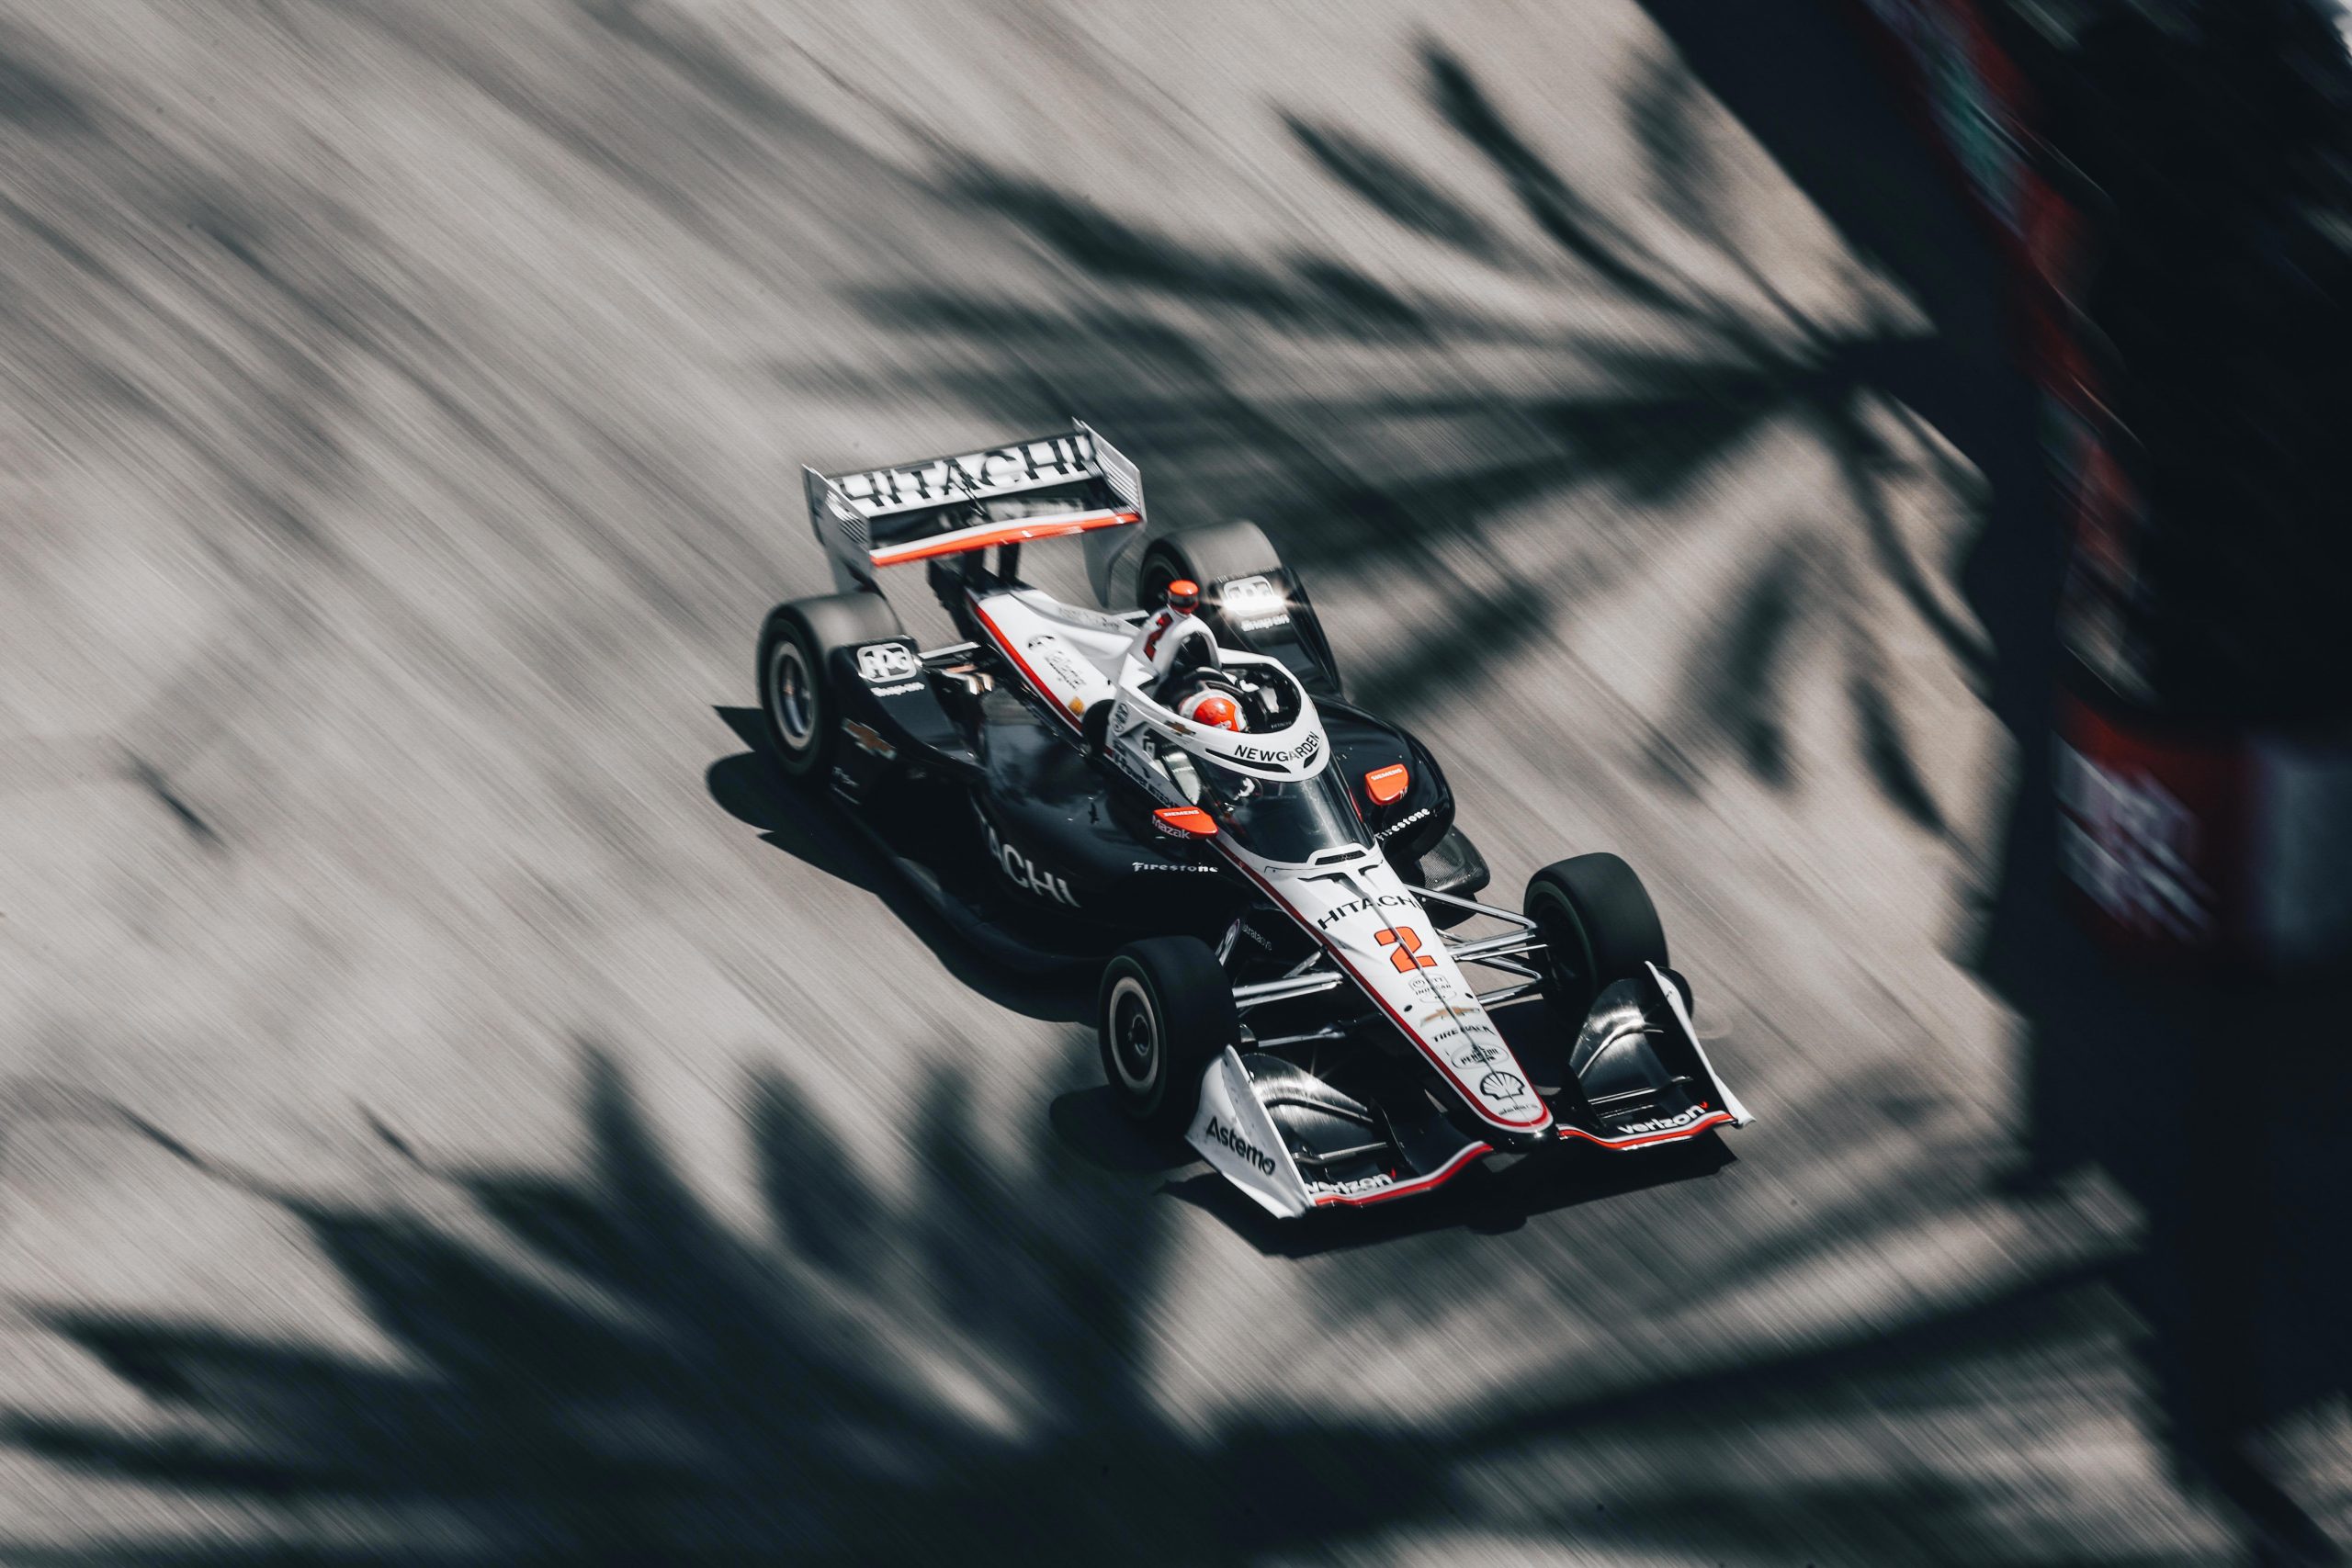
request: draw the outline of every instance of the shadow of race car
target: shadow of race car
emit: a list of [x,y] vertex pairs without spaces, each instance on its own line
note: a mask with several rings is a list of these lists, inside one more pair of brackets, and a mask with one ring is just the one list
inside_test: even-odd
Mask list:
[[[940,911],[995,961],[1024,971],[1100,964],[1099,1037],[1107,1082],[1130,1116],[1188,1143],[1214,1168],[1276,1216],[1430,1192],[1487,1155],[1581,1143],[1617,1152],[1658,1148],[1749,1120],[1702,1047],[1654,906],[1634,872],[1612,853],[1585,853],[1536,871],[1516,910],[1478,901],[1488,869],[1459,827],[1442,769],[1415,736],[1352,705],[1305,587],[1256,525],[1241,522],[1162,532],[1148,524],[1137,468],[1083,423],[1068,431],[942,458],[804,479],[809,513],[839,591],[776,606],[758,639],[758,679],[767,736],[786,775],[823,786]],[[1496,1028],[1490,1010],[1540,995],[1575,1032],[1548,1092]],[[885,569],[920,565],[962,640],[920,649],[878,586]],[[1097,607],[1062,604],[1019,576],[1025,545],[1079,538]]]

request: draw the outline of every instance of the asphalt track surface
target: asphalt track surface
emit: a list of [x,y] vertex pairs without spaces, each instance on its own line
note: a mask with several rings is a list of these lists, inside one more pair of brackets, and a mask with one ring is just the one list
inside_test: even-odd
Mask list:
[[[2341,1070],[2290,1061],[2312,1116],[2246,1160],[2183,1155],[2234,1084],[2163,1045],[2203,1003],[2098,970],[2049,910],[2036,749],[2054,562],[1992,260],[1839,25],[1805,6],[922,3],[103,1],[7,6],[0,37],[0,1559],[14,1562],[926,1562],[2195,1564],[2320,1545],[2351,1521],[2337,1278],[2264,1239],[2342,1235]],[[1432,740],[1503,892],[1561,854],[1614,847],[1648,878],[1719,1064],[1762,1119],[1713,1151],[1524,1163],[1428,1202],[1283,1229],[1119,1123],[1096,1085],[1085,988],[996,977],[748,741],[752,636],[770,603],[825,587],[795,476],[1048,429],[1075,412],[1136,455],[1160,517],[1259,516],[1307,570],[1351,680]],[[2260,1466],[2213,1433],[2263,1432]]]

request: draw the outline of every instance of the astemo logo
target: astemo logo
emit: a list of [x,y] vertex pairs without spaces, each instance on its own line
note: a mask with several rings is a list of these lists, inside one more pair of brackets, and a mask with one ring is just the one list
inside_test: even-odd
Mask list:
[[1263,1174],[1271,1176],[1276,1172],[1276,1160],[1239,1135],[1235,1129],[1212,1115],[1207,1127],[1207,1136],[1254,1166]]

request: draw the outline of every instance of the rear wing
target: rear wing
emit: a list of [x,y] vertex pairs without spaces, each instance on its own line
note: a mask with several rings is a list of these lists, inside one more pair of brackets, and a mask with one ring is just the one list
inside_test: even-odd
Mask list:
[[804,482],[812,528],[826,548],[839,592],[873,587],[876,569],[1032,540],[1086,534],[1088,571],[1099,596],[1108,585],[1112,565],[1135,537],[1121,532],[1146,520],[1138,468],[1083,423],[1074,423],[1070,431],[1016,441],[994,448],[830,476],[804,468]]

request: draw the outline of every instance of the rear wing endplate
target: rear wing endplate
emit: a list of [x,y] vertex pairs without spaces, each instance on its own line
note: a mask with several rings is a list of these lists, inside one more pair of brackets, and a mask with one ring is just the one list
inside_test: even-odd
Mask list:
[[804,468],[804,485],[812,528],[827,552],[839,592],[873,587],[876,569],[1029,540],[1086,535],[1088,570],[1099,595],[1108,582],[1112,565],[1135,538],[1120,531],[1145,521],[1139,470],[1132,462],[1081,421],[1069,430],[985,449],[884,468],[827,475]]

